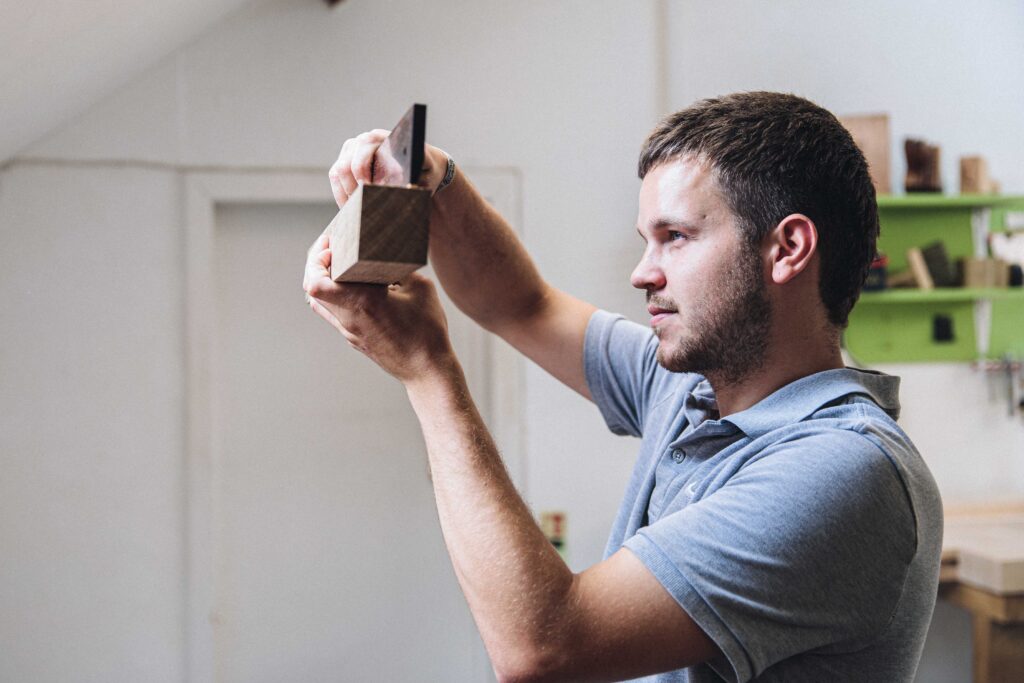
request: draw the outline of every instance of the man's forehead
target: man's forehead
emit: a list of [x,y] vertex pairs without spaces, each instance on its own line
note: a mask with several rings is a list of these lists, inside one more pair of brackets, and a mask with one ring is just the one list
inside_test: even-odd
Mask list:
[[649,224],[653,225],[673,222],[700,223],[716,216],[728,215],[727,208],[712,169],[709,165],[691,156],[687,156],[664,162],[652,168],[643,181],[640,194],[640,212],[638,221],[640,225]]

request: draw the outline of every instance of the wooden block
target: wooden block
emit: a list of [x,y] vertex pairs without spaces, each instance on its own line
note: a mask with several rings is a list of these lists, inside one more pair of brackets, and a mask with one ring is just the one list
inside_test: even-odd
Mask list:
[[908,249],[906,256],[908,264],[913,275],[917,287],[922,290],[932,290],[935,286],[920,248],[915,248]]
[[963,262],[964,286],[972,288],[1006,288],[1009,284],[1009,267],[1007,262],[1001,259],[987,258],[982,259],[972,258],[965,258]]
[[1009,286],[1009,278],[1010,264],[1006,261],[995,257],[993,260],[995,273],[994,274],[995,287],[1000,288],[1005,288]]
[[956,272],[949,260],[944,243],[940,240],[921,247],[921,252],[934,285],[938,287],[951,287],[956,285]]
[[839,117],[839,121],[849,132],[867,160],[872,181],[877,194],[891,194],[890,157],[891,144],[889,118],[888,114],[872,114],[870,115],[855,115]]
[[330,244],[332,255],[331,278],[337,282],[350,282],[384,284],[394,283],[426,264],[427,256],[430,209],[430,190],[412,186],[400,187],[365,183],[355,191],[329,226]]
[[910,192],[941,192],[940,157],[940,148],[920,140],[906,139],[904,144],[907,166],[905,180],[905,191]]
[[961,195],[986,195],[993,191],[992,180],[988,175],[988,165],[983,157],[961,157]]
[[905,270],[900,272],[889,275],[888,280],[888,285],[893,288],[906,287],[914,287],[917,285],[915,277],[913,272],[909,270]]
[[964,286],[968,288],[988,288],[993,287],[994,283],[993,272],[990,267],[990,259],[968,258],[963,259],[963,278]]

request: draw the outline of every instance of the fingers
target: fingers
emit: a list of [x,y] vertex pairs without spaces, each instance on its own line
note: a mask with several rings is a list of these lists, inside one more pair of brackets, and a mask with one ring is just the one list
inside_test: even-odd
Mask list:
[[373,159],[376,151],[389,134],[388,130],[376,129],[347,140],[343,145],[338,158],[329,171],[329,178],[334,196],[339,208],[345,204],[360,182],[368,182],[372,181]]
[[374,318],[388,295],[388,288],[384,285],[349,283],[335,283],[329,276],[323,264],[329,261],[329,251],[318,255],[319,260],[312,265],[309,285],[306,289],[309,299],[327,309],[340,325],[350,332],[358,335],[367,318]]
[[378,130],[358,136],[351,162],[351,168],[354,178],[359,182],[370,182],[374,181],[373,172],[374,156],[387,135],[381,136],[375,134]]
[[308,296],[318,300],[323,304],[333,309],[338,309],[336,313],[344,318],[348,314],[370,310],[379,301],[387,296],[388,288],[382,285],[351,283],[337,283],[329,276],[332,257],[327,234],[322,234],[309,251],[304,274],[303,287]]
[[353,192],[355,185],[354,178],[350,178],[349,162],[354,146],[354,139],[349,139],[344,143],[337,159],[329,171],[329,179],[334,197],[339,208],[345,204],[350,193],[346,187],[351,186]]
[[308,293],[313,282],[324,277],[330,278],[330,262],[329,235],[325,232],[316,240],[307,253],[307,260],[305,266],[303,280],[303,290]]

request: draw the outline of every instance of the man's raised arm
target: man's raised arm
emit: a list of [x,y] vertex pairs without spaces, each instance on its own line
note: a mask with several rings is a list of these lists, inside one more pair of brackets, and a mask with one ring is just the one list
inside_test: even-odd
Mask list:
[[[455,305],[486,329],[498,335],[561,381],[584,396],[590,398],[583,371],[583,344],[586,327],[595,307],[550,286],[545,282],[509,224],[480,194],[460,169],[442,191],[436,192],[432,200],[429,257],[441,284]],[[374,154],[387,135],[387,131],[374,130],[347,141],[330,172],[331,183],[338,205],[342,206],[360,182],[369,182],[372,176]],[[420,185],[434,191],[442,183],[448,170],[448,156],[440,149],[427,145]]]

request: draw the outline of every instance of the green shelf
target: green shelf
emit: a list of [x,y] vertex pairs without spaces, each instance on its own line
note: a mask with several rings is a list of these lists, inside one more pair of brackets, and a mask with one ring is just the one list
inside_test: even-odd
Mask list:
[[[996,358],[1006,353],[1024,354],[1024,289],[989,289],[939,288],[925,291],[907,288],[863,293],[850,316],[850,323],[844,335],[844,343],[855,358],[867,364],[947,361],[956,362],[977,360],[977,334],[988,340],[986,357]],[[879,196],[878,202],[881,231],[878,248],[889,256],[889,273],[897,273],[907,268],[906,251],[911,247],[921,247],[941,239],[951,260],[974,255],[972,224],[979,217],[988,216],[990,231],[1004,230],[1006,211],[1024,211],[1024,196],[914,194],[902,196]],[[953,333],[952,340],[938,341],[933,338],[936,320],[940,315],[950,321]],[[986,330],[976,330],[978,302],[991,302]]]
[[978,288],[938,288],[931,290],[909,289],[893,289],[876,292],[863,292],[857,305],[876,305],[880,304],[957,302],[987,300],[991,301],[1002,300],[1012,300],[1024,302],[1024,288],[994,288],[990,289]]
[[924,209],[977,208],[994,207],[1018,201],[1018,197],[995,195],[946,195],[935,193],[924,193],[905,195],[881,195],[877,197],[877,204],[880,210],[889,209]]

